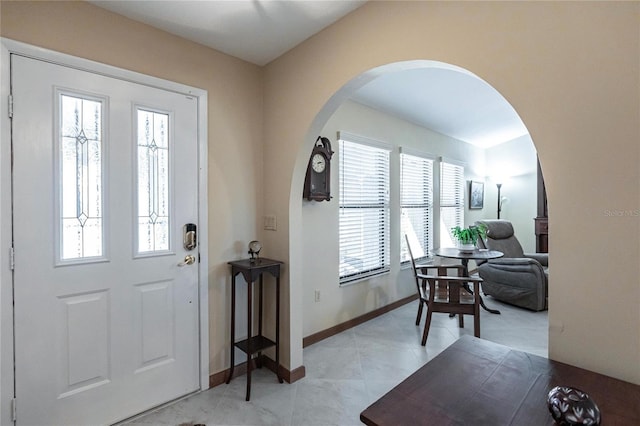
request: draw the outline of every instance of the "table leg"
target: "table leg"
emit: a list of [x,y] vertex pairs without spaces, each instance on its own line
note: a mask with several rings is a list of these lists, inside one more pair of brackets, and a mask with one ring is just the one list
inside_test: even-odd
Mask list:
[[[485,304],[483,299],[482,296],[479,296],[480,304],[482,308],[489,312],[493,314],[502,314],[499,310],[488,308]],[[461,259],[463,268],[463,274],[465,277],[469,277],[468,266],[469,259]],[[468,284],[465,284],[464,287],[469,293],[473,294],[472,290],[469,288]],[[455,315],[450,314],[451,317]]]
[[461,261],[463,268],[463,276],[468,277],[469,277],[468,266],[469,259],[461,259]]
[[249,282],[247,290],[248,295],[247,297],[248,323],[247,327],[248,329],[247,336],[248,334],[247,349],[247,376],[246,397],[246,401],[250,401],[251,377],[251,371],[252,349],[251,339],[252,337],[252,304],[253,282]]
[[[262,327],[263,305],[263,275],[260,275],[259,282],[259,300],[258,302],[259,306],[258,311],[259,309],[258,316],[258,335],[262,337]],[[257,368],[262,368],[262,353],[261,351],[257,353],[256,364]]]
[[275,334],[275,338],[276,344],[275,348],[276,354],[276,372],[278,379],[279,383],[283,383],[283,379],[281,376],[279,366],[280,368],[279,355],[279,325],[280,319],[279,321],[280,315],[280,280],[279,275],[276,279],[276,321],[275,328],[276,326]]
[[234,368],[235,360],[234,362],[235,336],[235,298],[236,280],[234,274],[232,278],[231,301],[231,319],[230,342],[230,368],[229,375],[225,384],[229,384],[233,376]]
[[483,299],[480,295],[479,299],[481,307],[487,311],[493,314],[501,314],[500,310],[488,308],[485,304]]

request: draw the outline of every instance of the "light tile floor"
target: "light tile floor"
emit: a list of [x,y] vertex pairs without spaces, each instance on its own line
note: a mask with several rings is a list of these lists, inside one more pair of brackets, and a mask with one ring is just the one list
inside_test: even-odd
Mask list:
[[[426,348],[420,345],[424,314],[420,327],[414,325],[418,302],[416,301],[304,349],[303,356],[307,377],[292,384],[279,384],[274,374],[267,369],[255,370],[252,374],[251,402],[244,401],[246,382],[244,376],[237,377],[228,385],[220,385],[128,422],[129,426],[204,424],[208,426],[221,425],[299,425],[338,426],[360,425],[359,413],[464,334],[473,335],[473,319],[466,315],[464,330],[457,327],[458,320],[445,314],[434,314]],[[541,356],[547,357],[548,327],[547,312],[532,312],[501,303],[486,297],[487,304],[501,310],[501,316],[481,311],[481,338]]]

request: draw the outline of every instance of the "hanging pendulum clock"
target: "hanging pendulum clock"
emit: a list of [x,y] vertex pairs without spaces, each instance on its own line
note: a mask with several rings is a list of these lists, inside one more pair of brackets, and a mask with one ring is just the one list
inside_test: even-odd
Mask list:
[[323,201],[328,201],[331,199],[330,190],[330,161],[333,153],[329,139],[324,137],[319,136],[313,149],[308,165],[305,180],[303,196],[308,200]]

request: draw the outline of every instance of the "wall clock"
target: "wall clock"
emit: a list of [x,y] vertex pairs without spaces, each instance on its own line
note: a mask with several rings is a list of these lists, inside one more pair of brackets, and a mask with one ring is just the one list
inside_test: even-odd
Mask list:
[[331,199],[330,190],[330,161],[333,153],[329,139],[324,137],[319,136],[313,148],[307,169],[305,180],[303,196],[308,200],[323,201],[328,201]]

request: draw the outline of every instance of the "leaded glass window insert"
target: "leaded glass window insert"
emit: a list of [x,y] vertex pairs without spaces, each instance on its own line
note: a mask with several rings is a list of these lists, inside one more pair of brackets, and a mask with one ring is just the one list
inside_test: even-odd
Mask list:
[[169,125],[169,114],[142,109],[137,109],[137,174],[138,186],[137,191],[138,219],[138,253],[145,254],[170,250],[170,201],[169,180],[170,176]]
[[60,174],[60,225],[61,229],[60,242],[62,260],[71,260],[103,256],[103,235],[104,231],[103,208],[103,160],[102,156],[103,142],[103,103],[98,100],[85,98],[77,95],[60,94]]

